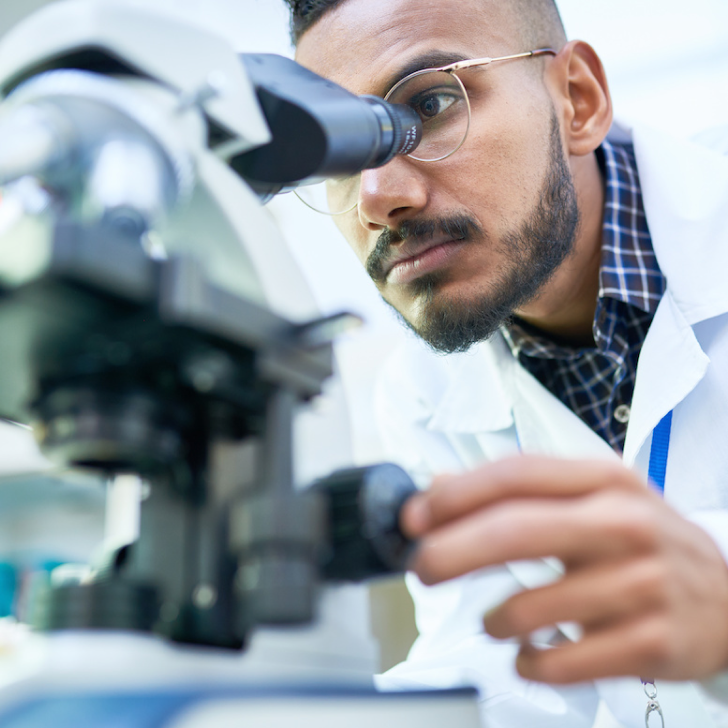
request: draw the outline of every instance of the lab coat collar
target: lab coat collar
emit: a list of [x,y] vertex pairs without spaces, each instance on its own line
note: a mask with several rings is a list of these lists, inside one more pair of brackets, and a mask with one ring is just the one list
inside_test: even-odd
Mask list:
[[449,383],[440,399],[435,405],[433,414],[426,427],[431,430],[458,433],[489,432],[506,429],[512,426],[514,421],[511,403],[503,384],[504,377],[512,360],[512,356],[500,334],[496,333],[491,340],[475,346],[465,354],[451,355],[448,362],[452,368]]

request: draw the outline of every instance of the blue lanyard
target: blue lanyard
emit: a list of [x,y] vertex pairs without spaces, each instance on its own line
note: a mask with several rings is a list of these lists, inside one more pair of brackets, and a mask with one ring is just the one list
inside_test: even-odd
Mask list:
[[648,476],[650,480],[659,489],[661,493],[664,493],[666,471],[672,420],[672,411],[670,411],[658,424],[654,429],[652,439],[648,471]]
[[[660,493],[664,495],[665,479],[673,413],[671,410],[654,428],[653,432],[648,471],[648,476],[651,483],[659,489]],[[645,724],[649,727],[651,714],[656,712],[660,718],[662,728],[664,728],[665,723],[662,709],[657,699],[657,691],[654,681],[641,678],[648,701],[645,716]]]

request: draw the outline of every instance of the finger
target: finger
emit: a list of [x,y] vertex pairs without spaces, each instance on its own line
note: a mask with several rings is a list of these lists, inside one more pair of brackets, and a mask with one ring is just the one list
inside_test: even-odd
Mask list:
[[410,538],[414,539],[418,538],[428,531],[432,526],[433,520],[428,499],[423,493],[418,493],[408,498],[409,499],[403,505],[400,516],[400,527],[403,533]]
[[435,478],[430,489],[421,495],[421,499],[414,509],[415,517],[407,510],[404,519],[407,526],[421,533],[475,510],[508,498],[534,497],[548,497],[559,498],[580,496],[603,488],[616,488],[630,490],[648,490],[646,484],[640,477],[617,462],[594,460],[567,460],[533,456],[520,456],[491,463],[466,473]]
[[478,511],[434,530],[421,539],[411,566],[426,584],[437,583],[481,568],[511,561],[548,557],[559,558],[572,568],[587,563],[608,559],[613,560],[652,551],[660,537],[661,512],[667,507],[660,501],[653,502],[644,497],[621,493],[603,492],[583,498],[570,500],[532,499],[506,501]]
[[572,683],[608,677],[645,675],[674,679],[681,677],[674,670],[670,646],[672,642],[666,619],[659,617],[650,617],[629,622],[621,622],[608,628],[587,634],[578,643],[565,643],[555,648],[542,650],[527,644],[522,647],[516,662],[517,669],[520,675],[527,679],[556,684]]
[[632,620],[637,615],[656,611],[665,605],[668,597],[665,588],[664,571],[656,560],[649,558],[605,563],[591,569],[569,573],[556,583],[517,594],[489,613],[484,620],[484,627],[491,636],[502,639],[527,636],[538,629],[564,622],[574,622],[591,629],[623,619]]

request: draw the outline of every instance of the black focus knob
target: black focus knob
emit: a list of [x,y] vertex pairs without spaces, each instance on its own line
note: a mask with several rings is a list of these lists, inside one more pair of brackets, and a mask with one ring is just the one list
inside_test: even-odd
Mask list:
[[405,537],[399,526],[399,516],[405,501],[418,489],[404,470],[392,463],[372,466],[338,471],[314,484],[313,488],[323,493],[327,504],[329,528],[329,547],[325,552],[322,568],[325,579],[336,581],[359,581],[370,578],[404,571],[415,543]]

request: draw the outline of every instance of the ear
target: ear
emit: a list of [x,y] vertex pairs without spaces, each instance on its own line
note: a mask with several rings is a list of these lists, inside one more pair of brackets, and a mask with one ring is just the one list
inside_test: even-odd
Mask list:
[[570,41],[547,66],[546,78],[555,106],[562,120],[562,126],[565,137],[565,147],[571,155],[582,156],[593,152],[605,138],[611,126],[613,115],[611,98],[605,72],[599,57],[591,46],[582,41]]

